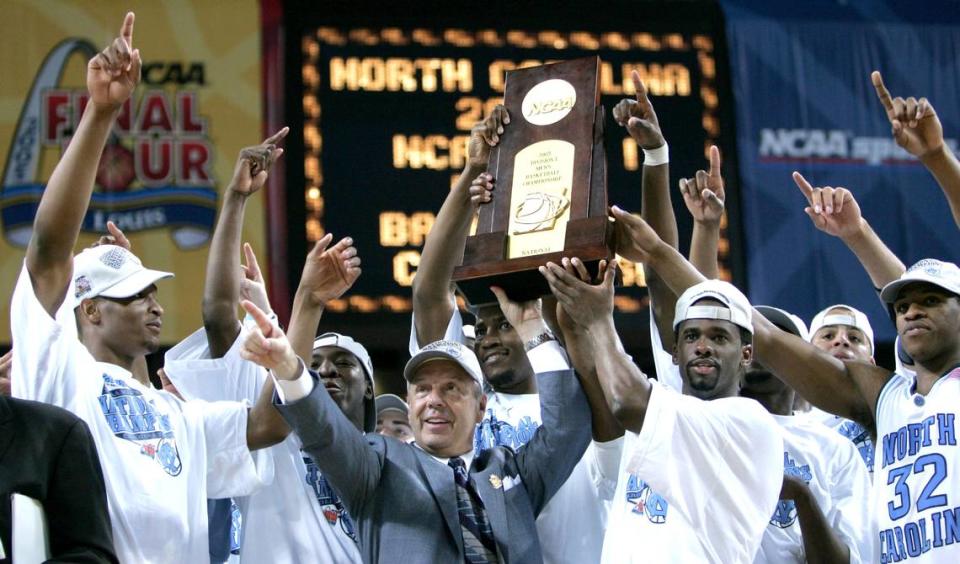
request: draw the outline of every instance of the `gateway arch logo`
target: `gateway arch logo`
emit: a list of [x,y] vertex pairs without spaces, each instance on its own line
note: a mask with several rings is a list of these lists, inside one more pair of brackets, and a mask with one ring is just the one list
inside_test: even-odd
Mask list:
[[[166,228],[177,247],[183,249],[197,248],[208,242],[215,221],[217,197],[212,170],[213,147],[207,134],[206,120],[200,117],[195,90],[147,88],[142,85],[122,107],[98,167],[95,190],[82,229],[87,232],[104,233],[107,221],[113,221],[128,234]],[[55,46],[42,63],[23,105],[5,163],[0,191],[0,221],[5,239],[12,245],[25,247],[29,241],[34,217],[47,179],[40,177],[41,161],[51,147],[65,148],[80,119],[88,98],[85,88],[67,90],[58,87],[69,58],[76,55],[88,60],[100,50],[84,39],[68,39]]]

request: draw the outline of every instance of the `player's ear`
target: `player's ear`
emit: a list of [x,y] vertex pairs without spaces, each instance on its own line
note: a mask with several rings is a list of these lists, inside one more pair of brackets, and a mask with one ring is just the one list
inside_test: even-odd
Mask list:
[[742,363],[744,367],[748,367],[752,362],[754,357],[752,344],[748,344],[741,347],[741,353]]
[[100,324],[102,318],[99,306],[99,300],[93,299],[84,299],[79,307],[80,311],[80,315],[86,319],[91,324],[97,325]]
[[671,356],[673,364],[679,366],[679,346],[678,341],[676,338],[673,344]]

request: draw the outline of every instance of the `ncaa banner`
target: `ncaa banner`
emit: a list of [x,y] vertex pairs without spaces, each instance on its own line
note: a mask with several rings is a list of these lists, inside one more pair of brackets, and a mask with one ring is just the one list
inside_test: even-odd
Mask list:
[[[85,79],[87,61],[109,43],[117,33],[117,23],[128,9],[137,13],[136,47],[142,52],[143,64],[141,85],[120,112],[98,167],[96,185],[77,248],[85,247],[106,231],[106,221],[113,221],[130,237],[134,250],[148,267],[175,272],[177,277],[160,286],[160,298],[165,310],[164,341],[177,342],[200,326],[200,306],[206,257],[221,195],[231,178],[235,159],[241,148],[261,141],[260,48],[259,6],[256,0],[236,0],[227,7],[217,0],[156,2],[85,1],[66,3],[22,1],[6,2],[0,37],[0,58],[5,76],[0,85],[0,157],[3,164],[0,205],[0,294],[11,295],[31,233],[34,216],[46,182],[72,136],[87,102]],[[244,237],[259,254],[264,250],[263,194],[256,194],[247,205]],[[10,343],[9,326],[0,323],[0,342]],[[9,320],[9,300],[2,300],[0,315]]]
[[871,226],[907,266],[925,256],[960,262],[960,236],[939,186],[921,163],[895,144],[889,123],[869,78],[872,70],[880,70],[892,96],[928,97],[942,122],[947,143],[956,154],[960,128],[960,57],[960,14],[954,2],[935,1],[905,4],[899,10],[877,1],[852,2],[845,6],[826,0],[790,3],[723,0],[737,116],[737,136],[749,295],[754,304],[767,304],[785,308],[809,321],[816,312],[830,304],[847,303],[869,314],[879,340],[892,341],[896,333],[868,278],[852,253],[837,239],[817,230],[803,211],[806,201],[790,177],[793,170],[799,171],[814,185],[850,188]]

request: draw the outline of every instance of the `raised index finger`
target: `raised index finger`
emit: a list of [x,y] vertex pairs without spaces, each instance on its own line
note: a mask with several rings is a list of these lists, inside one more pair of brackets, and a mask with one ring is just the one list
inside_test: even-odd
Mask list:
[[871,79],[876,91],[878,97],[888,115],[891,116],[893,112],[893,103],[889,92],[883,82],[882,77],[879,71],[873,71],[871,74]]
[[133,35],[135,16],[133,12],[128,12],[125,17],[121,30],[121,36],[127,45],[132,49],[133,43]]
[[709,152],[709,158],[710,164],[709,177],[718,178],[721,176],[721,161],[719,149],[716,145],[711,145]]
[[283,128],[270,137],[265,140],[262,144],[271,144],[275,145],[279,141],[285,138],[289,131],[289,127],[283,127]]
[[808,201],[810,201],[813,193],[813,188],[800,172],[795,171],[792,175],[793,179]]

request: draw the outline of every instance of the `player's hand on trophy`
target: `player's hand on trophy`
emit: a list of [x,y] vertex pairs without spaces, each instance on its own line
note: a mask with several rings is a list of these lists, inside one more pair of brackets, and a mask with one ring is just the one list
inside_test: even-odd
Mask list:
[[922,158],[942,149],[944,145],[943,130],[942,125],[933,107],[926,98],[902,97],[892,98],[884,84],[880,72],[874,71],[870,76],[879,99],[891,124],[891,132],[898,145],[914,156]]
[[613,312],[614,284],[617,266],[616,261],[600,261],[596,282],[592,280],[583,262],[575,257],[571,259],[564,257],[561,261],[562,265],[550,262],[538,269],[546,279],[550,288],[558,303],[557,322],[566,335],[568,331],[577,331],[577,326],[588,329],[596,323],[604,322]]
[[792,176],[795,182],[807,201],[807,206],[803,209],[818,229],[841,239],[855,235],[862,229],[864,222],[859,205],[849,190],[841,187],[814,187],[798,172],[794,172]]
[[616,250],[617,254],[632,262],[648,262],[653,254],[661,247],[665,245],[663,241],[657,234],[641,217],[632,214],[616,206],[611,206],[610,214],[614,219],[614,224],[616,232]]
[[625,127],[631,136],[642,149],[651,150],[660,147],[665,143],[654,108],[647,95],[646,88],[637,71],[633,69],[631,76],[636,92],[636,99],[622,99],[613,109],[613,117],[618,124]]
[[511,300],[503,289],[492,285],[490,289],[498,300],[502,313],[510,325],[514,327],[523,342],[526,342],[549,330],[542,313],[542,304],[540,299],[518,302]]
[[492,193],[494,186],[494,179],[491,174],[484,172],[477,176],[472,182],[469,188],[470,201],[473,206],[477,207],[482,204],[489,203],[492,199]]
[[248,197],[260,189],[266,182],[270,169],[279,157],[283,154],[284,150],[276,146],[287,136],[290,127],[284,127],[258,145],[242,149],[238,157],[232,179],[229,186],[230,191],[244,197]]
[[709,152],[709,159],[710,163],[709,172],[701,170],[697,171],[694,178],[679,180],[679,187],[685,203],[695,222],[713,225],[719,224],[724,210],[725,193],[723,179],[721,175],[721,163],[719,149],[715,146],[711,146]]
[[504,132],[504,127],[510,123],[510,117],[504,105],[497,105],[487,117],[473,126],[470,133],[467,150],[467,167],[475,170],[486,169],[488,162],[490,149],[499,143],[500,137]]
[[339,298],[354,284],[361,274],[361,261],[351,237],[345,237],[328,249],[333,236],[329,233],[318,241],[308,255],[304,265],[298,292],[303,294],[314,306],[324,306],[328,301]]
[[95,242],[91,246],[91,248],[103,245],[114,245],[122,247],[127,250],[131,250],[131,243],[120,228],[112,221],[107,221],[106,227],[107,225],[108,234],[102,236]]
[[267,314],[250,301],[244,299],[241,304],[248,314],[253,318],[254,322],[243,341],[240,351],[241,358],[255,363],[272,371],[278,379],[291,380],[296,378],[299,374],[299,361],[282,329],[271,320]]
[[133,48],[134,12],[127,12],[119,35],[111,44],[89,61],[87,72],[87,87],[90,94],[90,101],[94,106],[112,110],[117,108],[128,99],[140,81],[141,61],[139,50]]
[[241,299],[250,301],[268,314],[272,313],[272,308],[269,302],[265,281],[258,263],[257,258],[253,251],[252,246],[248,243],[244,243],[243,248],[245,264],[241,264],[242,278],[241,277],[240,296]]

